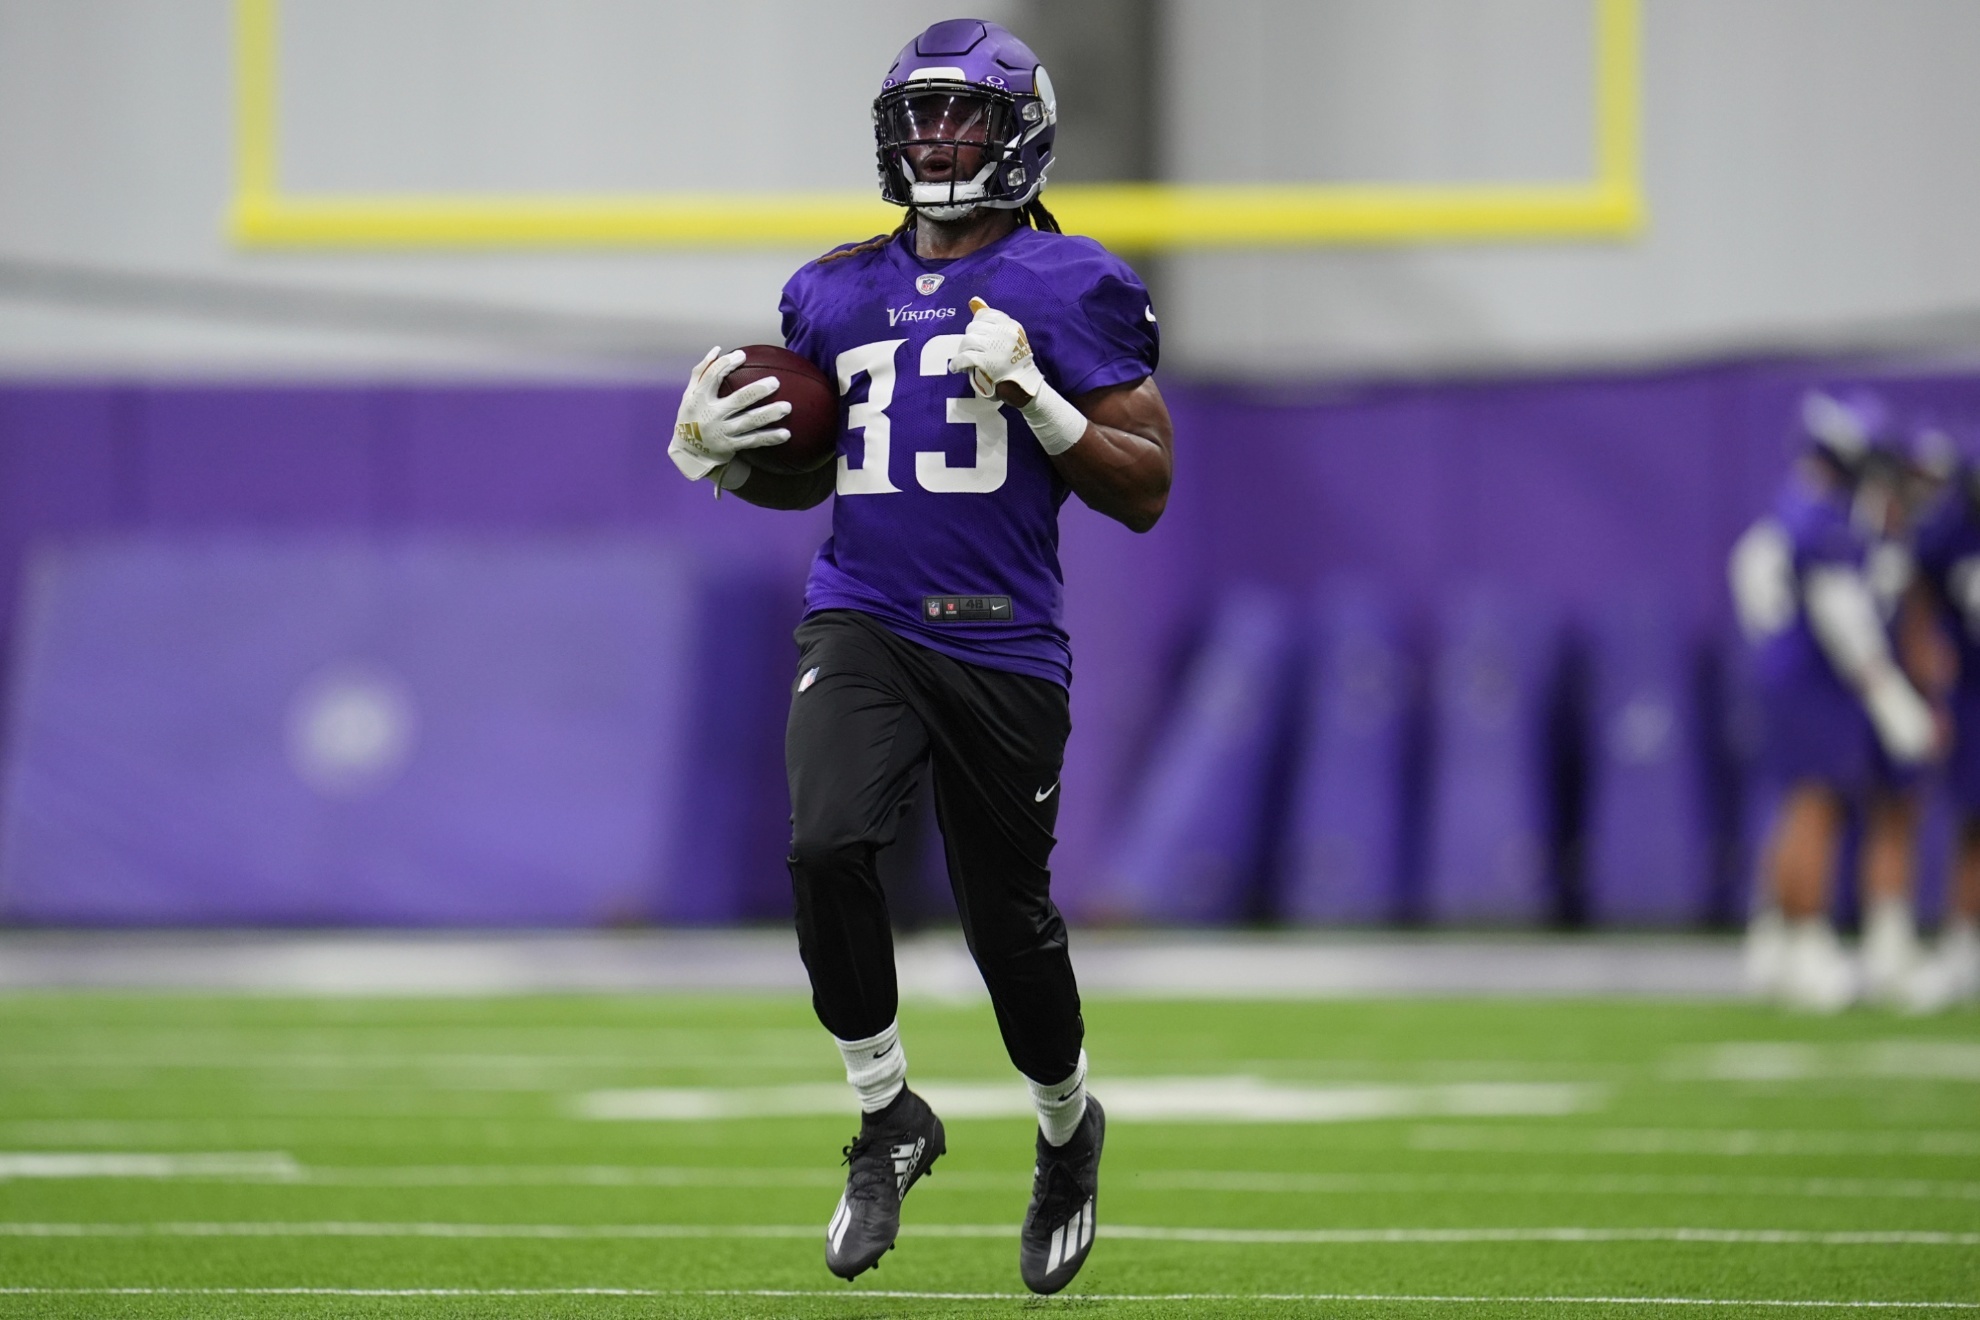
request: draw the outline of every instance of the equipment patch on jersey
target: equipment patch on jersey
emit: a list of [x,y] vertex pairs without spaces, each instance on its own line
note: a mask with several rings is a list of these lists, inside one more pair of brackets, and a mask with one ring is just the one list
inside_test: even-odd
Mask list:
[[932,622],[988,621],[1008,622],[1013,619],[1011,598],[1007,596],[932,596],[924,598],[924,617]]
[[926,273],[917,277],[915,281],[915,288],[918,294],[925,296],[931,295],[938,291],[945,279],[944,275],[937,273]]
[[797,690],[801,693],[809,689],[816,681],[820,672],[820,667],[814,666],[805,672],[799,680]]

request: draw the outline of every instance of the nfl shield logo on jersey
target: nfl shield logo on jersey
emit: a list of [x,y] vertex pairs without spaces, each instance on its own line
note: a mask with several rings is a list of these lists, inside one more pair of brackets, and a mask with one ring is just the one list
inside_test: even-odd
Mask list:
[[946,278],[941,274],[933,273],[919,275],[915,281],[915,287],[918,294],[924,296],[933,295],[941,286]]
[[815,666],[806,671],[802,676],[798,684],[798,692],[805,692],[816,682],[820,672],[819,667]]

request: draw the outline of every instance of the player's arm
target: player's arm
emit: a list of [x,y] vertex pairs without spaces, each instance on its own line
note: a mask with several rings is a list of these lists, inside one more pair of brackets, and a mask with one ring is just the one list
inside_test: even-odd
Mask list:
[[[809,473],[786,474],[750,467],[735,475],[724,474],[723,488],[743,500],[760,507],[782,510],[800,510],[815,507],[833,494],[836,485],[837,459]],[[747,457],[739,457],[736,462],[747,466]]]
[[1853,566],[1830,563],[1812,566],[1803,577],[1802,592],[1811,632],[1837,673],[1857,691],[1875,731],[1893,760],[1906,764],[1920,764],[1938,751],[1939,731],[1930,707],[1897,664],[1868,584]]
[[1908,584],[1898,607],[1895,649],[1902,666],[1924,696],[1935,703],[1943,702],[1957,681],[1957,654],[1939,626],[1940,610],[1937,595],[1926,574],[1918,573]]
[[[1139,381],[1081,394],[1069,402],[1085,419],[1087,425],[1074,444],[1050,459],[1059,473],[1086,505],[1140,533],[1151,529],[1164,511],[1173,476],[1172,424],[1167,407],[1152,376]],[[999,398],[1022,408],[1026,400],[1014,384],[1000,385]]]
[[1173,475],[1172,420],[1152,377],[1066,399],[1042,378],[1023,327],[1012,318],[972,298],[973,321],[950,362],[950,371],[968,371],[974,391],[1018,409],[1059,473],[1086,504],[1140,533],[1153,527],[1164,510]]

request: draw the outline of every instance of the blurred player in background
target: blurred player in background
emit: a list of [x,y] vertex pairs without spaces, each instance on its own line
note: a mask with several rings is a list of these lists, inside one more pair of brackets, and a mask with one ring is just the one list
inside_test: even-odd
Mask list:
[[1906,1007],[1927,1012],[1980,995],[1980,466],[1960,464],[1917,534],[1915,596],[1926,603],[1951,640],[1951,662],[1942,678],[1949,692],[1953,737],[1945,781],[1960,822],[1952,895],[1934,956],[1917,968],[1905,991]]
[[[1950,443],[1938,429],[1922,423],[1901,438],[1891,431],[1869,451],[1852,513],[1872,542],[1865,571],[1892,653],[1905,675],[1950,727],[1943,713],[1953,671],[1929,603],[1917,592],[1916,525],[1934,507],[1952,471]],[[1898,760],[1881,741],[1873,747],[1873,771],[1863,837],[1859,895],[1862,911],[1862,990],[1867,998],[1890,1007],[1907,1007],[1923,957],[1914,908],[1919,829],[1930,771],[1926,765]]]
[[1888,431],[1888,413],[1874,397],[1841,400],[1815,393],[1804,400],[1803,421],[1811,443],[1796,464],[1771,516],[1751,527],[1734,548],[1729,572],[1742,629],[1756,649],[1754,670],[1760,697],[1763,770],[1782,795],[1762,861],[1762,890],[1749,934],[1748,967],[1757,987],[1803,1009],[1834,1012],[1856,999],[1860,982],[1828,919],[1829,884],[1850,805],[1868,800],[1866,863],[1878,886],[1908,893],[1915,808],[1909,805],[1911,772],[1930,758],[1941,739],[1934,713],[1892,653],[1889,609],[1880,609],[1872,578],[1874,546],[1892,527],[1904,491],[1901,466],[1876,444]]
[[1057,103],[1047,74],[1025,44],[995,24],[959,19],[930,26],[896,57],[873,108],[882,194],[908,212],[894,233],[830,252],[791,277],[781,302],[786,343],[836,379],[849,404],[836,465],[799,477],[751,469],[747,449],[784,440],[772,381],[717,394],[740,353],[703,359],[683,400],[672,455],[684,473],[768,508],[808,509],[836,493],[832,535],[812,565],[787,737],[798,933],[820,1020],[836,1039],[864,1112],[843,1195],[826,1231],[828,1268],[852,1279],[894,1245],[903,1195],[946,1148],[942,1122],[907,1085],[888,912],[875,868],[927,766],[965,936],[986,982],[1009,1056],[1030,1084],[1039,1123],[1031,1203],[1020,1232],[1020,1274],[1034,1292],[1055,1292],[1073,1279],[1093,1245],[1105,1114],[1086,1093],[1083,1024],[1065,925],[1048,892],[1071,674],[1058,557],[1058,511],[1069,493],[1137,531],[1151,527],[1164,509],[1172,472],[1169,416],[1154,382],[1159,333],[1145,287],[1130,269],[1091,240],[1064,235],[1038,198],[1052,159]]

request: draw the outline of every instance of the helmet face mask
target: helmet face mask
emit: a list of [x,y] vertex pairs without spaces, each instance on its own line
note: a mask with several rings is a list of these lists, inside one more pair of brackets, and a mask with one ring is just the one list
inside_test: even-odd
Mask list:
[[1016,210],[1031,201],[1043,186],[1051,160],[1056,128],[1056,102],[1049,78],[1031,50],[1004,28],[977,20],[951,20],[935,24],[914,39],[897,57],[872,108],[882,198],[939,221],[958,220],[979,207]]
[[876,142],[880,154],[883,196],[890,202],[914,207],[938,219],[957,218],[980,205],[998,203],[994,195],[1010,188],[1015,173],[1020,189],[1025,169],[1014,161],[1020,120],[1014,96],[961,82],[922,80],[885,91],[875,104]]

